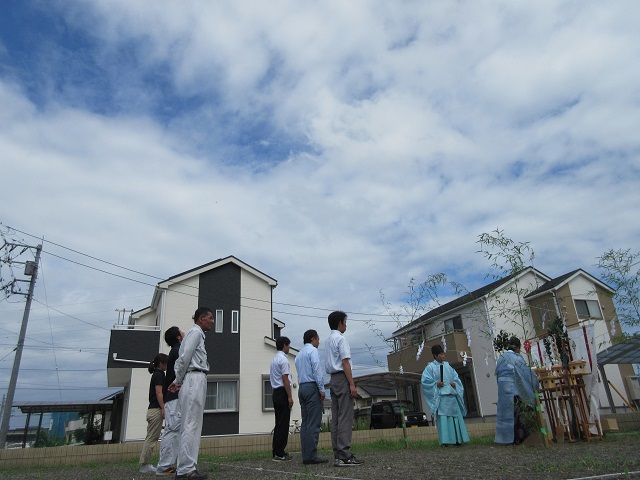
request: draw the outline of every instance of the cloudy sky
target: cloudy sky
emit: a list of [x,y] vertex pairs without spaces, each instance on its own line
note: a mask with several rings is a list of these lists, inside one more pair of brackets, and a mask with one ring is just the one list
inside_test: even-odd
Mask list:
[[[471,290],[482,286],[491,266],[477,251],[478,235],[499,228],[516,241],[529,241],[536,253],[535,266],[553,278],[579,267],[597,275],[596,258],[610,247],[638,249],[640,198],[640,6],[637,2],[377,1],[186,2],[105,0],[7,1],[0,19],[0,220],[6,238],[45,244],[15,400],[93,398],[104,391],[109,330],[119,317],[115,310],[147,307],[157,280],[232,254],[278,280],[274,309],[295,342],[308,327],[326,333],[326,313],[337,308],[348,311],[356,375],[370,373],[386,360],[387,349],[365,320],[388,335],[397,325],[383,313],[380,290],[393,305],[401,306],[409,281],[442,272]],[[7,385],[24,304],[22,295],[0,300],[0,385]],[[10,279],[10,268],[2,266],[2,280]]]

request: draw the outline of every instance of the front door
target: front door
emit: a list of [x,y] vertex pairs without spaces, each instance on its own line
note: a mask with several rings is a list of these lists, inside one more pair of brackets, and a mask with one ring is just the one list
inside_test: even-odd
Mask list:
[[464,388],[464,396],[465,404],[467,408],[467,416],[473,417],[479,415],[478,411],[474,385],[473,382],[473,378],[469,367],[464,367],[461,369],[457,369],[458,374],[460,378]]

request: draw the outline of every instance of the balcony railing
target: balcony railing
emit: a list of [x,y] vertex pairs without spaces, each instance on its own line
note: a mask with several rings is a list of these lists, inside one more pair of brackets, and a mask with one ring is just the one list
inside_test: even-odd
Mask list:
[[157,326],[141,325],[132,324],[134,325],[124,324],[116,324],[112,326],[112,330],[128,330],[151,331],[159,331],[161,327]]
[[447,346],[447,351],[445,354],[445,360],[451,364],[459,363],[463,361],[459,353],[466,351],[470,353],[465,330],[455,330],[446,333],[432,336],[425,339],[424,346],[421,356],[417,358],[418,347],[422,344],[422,339],[393,352],[388,355],[388,367],[390,371],[397,371],[402,364],[404,372],[410,372],[421,373],[425,367],[433,358],[431,354],[430,347],[436,343],[440,343],[440,339],[444,336]]

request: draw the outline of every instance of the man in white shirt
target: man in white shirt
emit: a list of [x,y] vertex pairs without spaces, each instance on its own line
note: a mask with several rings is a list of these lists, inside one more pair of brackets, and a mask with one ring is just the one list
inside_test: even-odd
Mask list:
[[303,336],[304,345],[296,357],[295,362],[299,382],[298,397],[300,402],[302,422],[300,433],[300,438],[303,464],[316,464],[327,463],[328,459],[317,456],[317,447],[322,419],[323,401],[325,397],[324,378],[324,373],[320,366],[318,350],[320,338],[316,330],[307,330]]
[[346,330],[347,314],[341,311],[334,311],[328,317],[328,322],[332,332],[325,343],[325,371],[331,375],[330,385],[331,399],[331,436],[334,455],[334,466],[339,467],[363,465],[363,461],[356,458],[350,451],[354,415],[352,399],[358,396],[352,373],[351,362],[351,355],[349,343],[343,335]]
[[274,461],[286,461],[291,460],[291,456],[285,451],[288,441],[290,415],[290,411],[294,403],[291,392],[290,367],[287,355],[290,349],[290,342],[289,338],[283,336],[276,339],[276,347],[278,351],[272,360],[270,366],[270,381],[272,388],[272,398],[275,416],[275,427],[273,432],[272,453]]
[[211,329],[214,323],[212,311],[206,307],[199,307],[193,317],[195,324],[187,333],[182,341],[179,351],[179,356],[175,363],[175,379],[168,389],[173,392],[180,391],[178,401],[180,414],[182,422],[180,434],[180,446],[177,459],[177,466],[176,479],[202,480],[209,478],[207,474],[199,473],[196,469],[201,436],[209,366],[205,346],[205,332]]

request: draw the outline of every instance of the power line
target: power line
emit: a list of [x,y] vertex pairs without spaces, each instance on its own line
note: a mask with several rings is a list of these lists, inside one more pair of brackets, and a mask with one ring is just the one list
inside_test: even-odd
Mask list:
[[[134,273],[158,280],[163,281],[163,278],[119,265],[79,251],[54,242],[47,240],[48,243],[99,262]],[[147,286],[156,287],[156,285],[146,282],[121,275],[66,258],[43,249],[43,252],[65,261],[123,279],[142,284]],[[269,300],[257,299],[249,297],[240,297],[247,300],[291,307],[332,312],[334,308],[319,307],[286,303]],[[349,312],[345,312],[349,314],[356,315],[379,317],[389,317],[389,313]],[[273,311],[275,313],[312,318],[326,318],[323,316],[318,316],[289,312],[277,311]],[[40,238],[33,235],[10,226],[7,226],[7,228],[31,237]],[[199,289],[197,287],[180,283],[175,284],[194,289]],[[271,309],[261,309],[244,305],[248,308],[266,311],[272,311]],[[383,322],[395,322],[395,320],[379,320]],[[353,321],[365,321],[356,319],[349,318]],[[179,293],[190,295],[185,292],[176,292]],[[404,314],[398,314],[401,316],[407,316]]]

